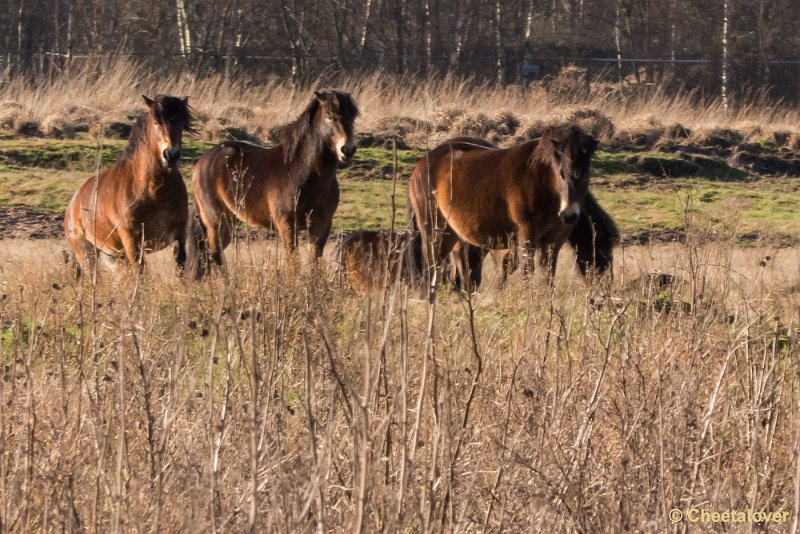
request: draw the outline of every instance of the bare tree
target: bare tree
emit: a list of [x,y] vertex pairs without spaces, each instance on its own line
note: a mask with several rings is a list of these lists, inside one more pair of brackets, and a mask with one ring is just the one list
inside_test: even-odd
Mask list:
[[192,38],[185,4],[185,0],[176,0],[177,26],[179,34],[180,51],[183,58],[186,59],[192,54]]
[[721,95],[723,107],[727,109],[728,107],[728,45],[729,17],[729,0],[723,0],[722,38],[721,44],[722,48],[721,84]]

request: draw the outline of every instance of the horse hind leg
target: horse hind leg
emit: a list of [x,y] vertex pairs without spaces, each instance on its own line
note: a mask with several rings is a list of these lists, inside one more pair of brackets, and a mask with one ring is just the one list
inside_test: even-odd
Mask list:
[[[214,264],[221,267],[223,264],[223,256],[222,251],[232,242],[234,224],[230,215],[226,213],[227,209],[216,206],[206,205],[202,206],[198,205],[201,225],[201,230],[205,237],[204,241],[208,248],[207,252]],[[197,238],[197,231],[195,230],[195,238]]]

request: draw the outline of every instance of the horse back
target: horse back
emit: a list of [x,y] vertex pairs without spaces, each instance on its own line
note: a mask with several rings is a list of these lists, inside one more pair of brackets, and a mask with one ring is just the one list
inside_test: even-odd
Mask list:
[[194,165],[192,181],[195,195],[203,206],[215,206],[218,210],[224,207],[247,222],[262,225],[271,218],[268,205],[274,205],[276,200],[293,197],[295,192],[290,189],[281,147],[265,147],[239,141],[227,141],[217,145],[202,155]]
[[412,177],[411,193],[420,213],[428,213],[425,203],[431,196],[435,197],[441,223],[446,222],[459,236],[475,245],[487,245],[502,239],[517,229],[512,214],[525,211],[525,200],[528,196],[524,189],[525,185],[518,177],[523,174],[527,159],[524,150],[504,149],[494,149],[461,139],[438,146],[419,162]]

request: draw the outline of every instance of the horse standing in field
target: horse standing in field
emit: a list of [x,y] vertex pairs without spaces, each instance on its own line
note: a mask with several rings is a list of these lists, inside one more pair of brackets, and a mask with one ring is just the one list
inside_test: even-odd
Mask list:
[[227,141],[215,146],[203,155],[194,166],[193,183],[195,198],[211,257],[216,264],[222,265],[222,251],[232,240],[236,219],[257,227],[275,227],[284,245],[292,252],[297,246],[297,231],[307,227],[310,239],[314,241],[316,257],[321,257],[332,226],[332,220],[339,203],[339,188],[335,170],[340,162],[348,162],[355,152],[353,124],[360,112],[350,95],[337,91],[317,92],[308,106],[294,122],[284,127],[280,145],[269,148],[238,141]]
[[138,120],[131,132],[128,144],[113,167],[85,181],[74,194],[66,210],[64,224],[66,239],[77,261],[77,275],[81,276],[81,269],[90,269],[98,258],[126,258],[129,264],[143,266],[145,252],[160,250],[172,243],[176,243],[176,262],[182,269],[186,259],[185,236],[188,218],[188,193],[178,168],[184,131],[193,131],[193,119],[188,103],[188,98],[158,95],[153,99],[143,96],[149,112]]
[[[558,253],[563,243],[569,239],[577,247],[580,269],[587,275],[591,266],[601,271],[610,266],[611,250],[618,234],[611,220],[588,193],[591,158],[597,147],[597,141],[576,125],[549,128],[539,140],[530,141],[507,149],[496,149],[482,140],[461,138],[442,144],[426,154],[416,165],[409,182],[409,198],[422,235],[424,256],[429,270],[437,268],[459,239],[474,246],[493,248],[510,248],[516,242],[522,249],[526,268],[532,268],[533,252],[539,250],[540,264],[547,268],[550,278],[554,275]],[[599,244],[608,248],[597,254],[596,225],[585,209],[587,205],[607,216],[600,223],[608,226],[600,229],[607,239]],[[576,228],[587,236],[570,236]]]

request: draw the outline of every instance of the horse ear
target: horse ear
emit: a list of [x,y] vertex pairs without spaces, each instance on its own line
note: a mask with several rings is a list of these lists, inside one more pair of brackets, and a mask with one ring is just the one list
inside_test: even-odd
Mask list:
[[314,93],[317,99],[321,102],[325,102],[326,100],[326,94],[322,92],[318,91],[314,91]]
[[143,98],[146,104],[149,108],[152,108],[155,102],[151,99],[145,95],[142,95]]
[[190,96],[186,96],[181,99],[181,101],[186,105],[188,105],[189,97]]

